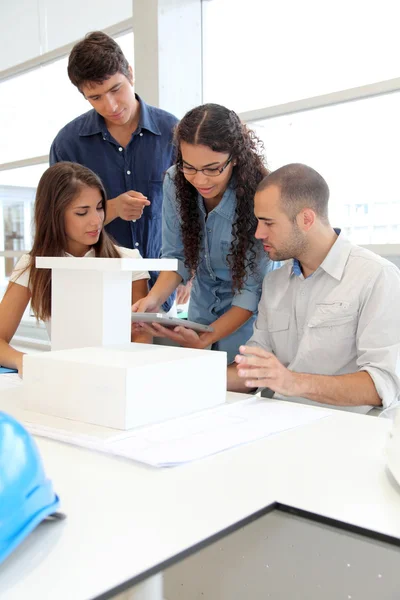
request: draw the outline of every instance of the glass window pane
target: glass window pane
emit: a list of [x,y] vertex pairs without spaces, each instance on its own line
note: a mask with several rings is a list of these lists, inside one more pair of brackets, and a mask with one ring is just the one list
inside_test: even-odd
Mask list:
[[398,58],[400,54],[400,37],[398,33],[398,0],[382,0],[379,5],[375,2],[353,2],[346,0],[313,0],[268,2],[260,0],[213,0],[203,4],[204,101],[220,103],[240,112],[278,104],[389,79],[399,77]]
[[58,132],[66,123],[90,108],[89,104],[70,82],[67,75],[67,57],[1,83],[0,108],[0,128],[3,137],[8,143],[0,145],[0,163],[4,163],[31,157],[45,155],[49,153],[51,143]]
[[[54,62],[24,74],[5,81],[1,83],[0,106],[0,130],[2,134],[2,139],[7,141],[0,145],[0,164],[36,156],[45,155],[49,153],[51,143],[61,128],[72,119],[89,110],[91,106],[71,83],[67,74],[68,56]],[[133,64],[133,32],[119,37],[117,40],[127,55],[128,60]]]
[[115,37],[116,42],[119,44],[124,54],[132,68],[134,67],[134,39],[133,32],[129,32],[122,35]]
[[37,184],[42,174],[47,168],[49,164],[43,164],[30,167],[26,167],[7,171],[0,171],[0,252],[8,255],[0,257],[0,297],[7,284],[7,281],[19,256],[12,256],[11,253],[20,255],[32,247],[32,228],[33,208]]
[[344,228],[353,241],[360,244],[381,243],[383,238],[386,243],[400,243],[399,231],[400,225],[400,187],[398,181],[398,142],[400,135],[400,121],[398,117],[400,92],[377,97],[250,123],[264,142],[269,167],[273,170],[285,164],[295,162],[305,163],[319,171],[327,181],[331,191],[330,206],[330,217],[332,225]]

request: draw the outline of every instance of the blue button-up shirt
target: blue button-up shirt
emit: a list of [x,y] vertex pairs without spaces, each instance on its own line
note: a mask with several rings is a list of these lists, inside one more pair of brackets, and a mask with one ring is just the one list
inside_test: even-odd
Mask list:
[[[247,278],[241,291],[233,293],[231,272],[227,260],[232,240],[232,226],[235,219],[236,197],[233,180],[231,182],[218,205],[207,216],[202,197],[198,193],[198,202],[202,232],[202,242],[200,252],[200,262],[193,283],[188,315],[189,320],[205,324],[210,324],[219,318],[234,305],[255,313],[241,328],[213,345],[213,349],[227,351],[228,363],[232,362],[239,346],[247,341],[251,336],[261,294],[263,276],[281,264],[271,262],[265,253],[260,242],[256,241],[257,261],[257,273],[253,274],[247,268]],[[184,249],[181,231],[181,223],[174,182],[176,167],[174,166],[167,171],[164,183],[163,220],[162,235],[162,257],[178,259],[178,272],[185,284],[192,276],[184,264]]]
[[[144,258],[159,258],[161,251],[162,185],[163,174],[173,162],[174,151],[172,141],[173,130],[178,120],[172,114],[147,104],[137,96],[140,106],[139,125],[125,149],[109,133],[104,118],[93,109],[73,120],[60,131],[53,142],[50,152],[50,164],[62,161],[70,161],[79,163],[91,169],[101,178],[109,199],[114,198],[130,189],[140,192],[150,200],[151,204],[144,208],[143,216],[135,222],[116,218],[105,227],[108,232],[120,246],[131,248],[136,248]],[[164,309],[169,310],[173,300],[173,296],[164,305]],[[154,284],[158,273],[151,273],[150,285]]]

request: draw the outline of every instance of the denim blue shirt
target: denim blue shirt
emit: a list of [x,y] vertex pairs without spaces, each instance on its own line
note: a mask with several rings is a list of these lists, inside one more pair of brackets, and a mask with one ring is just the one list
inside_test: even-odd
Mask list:
[[[198,193],[198,203],[200,214],[202,232],[201,259],[193,283],[189,308],[188,319],[209,325],[219,318],[234,305],[255,313],[245,324],[232,334],[214,344],[213,349],[226,351],[228,355],[228,363],[232,362],[239,346],[247,341],[251,336],[261,294],[262,281],[265,274],[280,265],[269,260],[260,243],[256,242],[258,273],[252,274],[248,271],[248,276],[241,291],[233,293],[231,272],[227,260],[232,240],[232,226],[235,219],[236,195],[232,180],[218,205],[207,216],[202,197]],[[178,259],[178,272],[185,284],[190,278],[190,273],[184,264],[184,251],[181,230],[181,222],[175,189],[174,178],[176,167],[174,166],[167,171],[164,183],[163,220],[162,229],[162,257]]]
[[[178,120],[171,114],[147,104],[137,96],[140,106],[140,116],[138,126],[126,148],[121,147],[109,132],[104,119],[93,109],[73,120],[60,131],[53,142],[50,152],[50,164],[62,161],[70,161],[79,163],[91,169],[101,178],[109,199],[113,198],[129,190],[134,190],[142,193],[150,200],[151,205],[144,208],[143,216],[135,222],[116,218],[105,227],[107,231],[119,245],[129,248],[136,248],[144,258],[159,258],[161,252],[162,182],[165,172],[173,162],[174,149],[172,143],[173,130]],[[154,284],[158,273],[151,273],[150,285]],[[163,306],[167,310],[171,307],[173,296]]]

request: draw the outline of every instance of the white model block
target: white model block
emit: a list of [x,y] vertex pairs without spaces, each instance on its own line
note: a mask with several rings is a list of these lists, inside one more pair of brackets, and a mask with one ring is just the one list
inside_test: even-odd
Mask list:
[[52,324],[51,341],[53,350],[130,343],[132,276],[132,271],[161,270],[172,271],[177,269],[177,261],[172,259],[143,259],[125,258],[117,259],[88,257],[84,258],[66,257],[36,257],[36,267],[52,269]]
[[23,366],[24,374],[24,409],[113,428],[128,429],[181,416],[222,404],[226,396],[226,377],[227,361],[225,352],[189,349],[166,346],[156,346],[132,343],[120,346],[72,349],[24,356]]
[[54,350],[124,343],[129,343],[131,338],[131,296],[132,276],[130,272],[74,271],[53,269],[52,278],[52,306],[51,345]]

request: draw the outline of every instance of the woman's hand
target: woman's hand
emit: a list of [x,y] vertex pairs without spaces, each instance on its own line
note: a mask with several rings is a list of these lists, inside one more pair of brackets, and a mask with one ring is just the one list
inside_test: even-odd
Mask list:
[[191,329],[182,326],[178,326],[173,329],[167,328],[157,323],[148,324],[146,323],[138,323],[139,326],[155,337],[165,337],[174,341],[182,347],[200,349],[204,349],[212,344],[211,333],[207,332],[199,334]]
[[177,289],[176,300],[176,304],[179,305],[186,305],[189,300],[192,286],[192,282],[188,281],[187,285],[180,284]]
[[156,299],[154,299],[149,293],[148,295],[134,303],[132,306],[132,312],[158,312],[160,307]]

